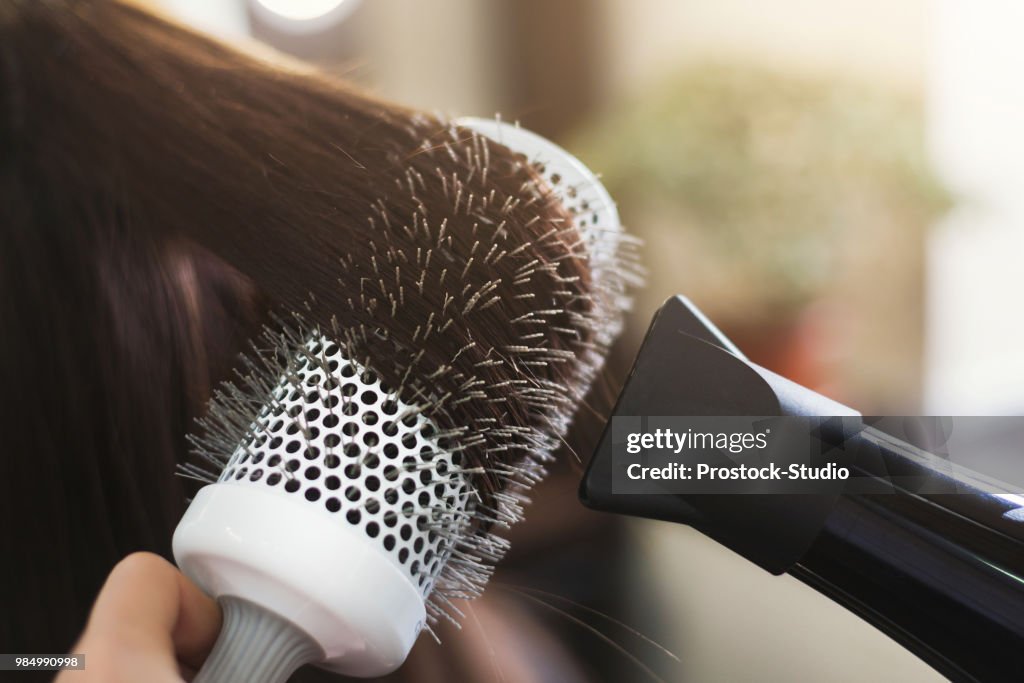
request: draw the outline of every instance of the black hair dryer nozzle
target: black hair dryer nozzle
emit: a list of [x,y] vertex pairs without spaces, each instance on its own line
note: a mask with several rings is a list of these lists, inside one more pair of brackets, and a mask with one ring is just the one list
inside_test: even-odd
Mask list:
[[[1024,663],[1024,500],[1018,491],[993,491],[986,478],[952,465],[918,437],[886,427],[885,418],[862,418],[857,412],[750,362],[696,307],[683,297],[673,297],[657,312],[580,486],[582,503],[597,510],[687,524],[774,574],[788,572],[867,620],[953,680],[1018,680]],[[655,416],[769,416],[807,418],[823,441],[839,444],[860,486],[867,482],[878,486],[856,489],[847,481],[822,493],[673,493],[658,489],[642,493],[613,491],[619,469],[629,467],[613,455],[615,417],[650,419]]]

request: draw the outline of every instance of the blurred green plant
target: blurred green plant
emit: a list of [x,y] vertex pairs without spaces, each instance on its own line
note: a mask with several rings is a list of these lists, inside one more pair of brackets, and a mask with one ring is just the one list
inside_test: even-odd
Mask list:
[[768,315],[793,310],[812,300],[831,275],[839,249],[856,248],[858,235],[866,225],[880,221],[891,226],[926,226],[950,206],[950,198],[929,168],[924,145],[922,105],[918,99],[858,83],[799,76],[752,66],[705,65],[692,67],[595,116],[567,145],[599,173],[632,229],[654,243],[642,222],[657,214],[663,229],[698,232],[702,263],[749,305]]

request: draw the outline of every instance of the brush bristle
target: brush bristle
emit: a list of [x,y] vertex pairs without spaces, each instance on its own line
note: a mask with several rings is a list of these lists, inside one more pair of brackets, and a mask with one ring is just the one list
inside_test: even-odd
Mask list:
[[[583,234],[571,211],[528,160],[486,137],[421,117],[408,133],[423,143],[417,148],[388,155],[394,181],[365,203],[365,225],[353,230],[352,250],[336,255],[340,305],[328,310],[313,296],[302,311],[293,311],[254,343],[236,382],[227,383],[213,398],[193,442],[199,461],[185,468],[187,475],[215,482],[238,447],[259,438],[258,418],[281,377],[295,376],[310,339],[324,337],[340,346],[344,356],[381,375],[393,398],[426,417],[446,435],[450,452],[461,454],[474,497],[470,522],[453,541],[448,559],[428,598],[429,619],[461,616],[452,600],[472,598],[480,593],[508,543],[495,532],[521,520],[528,490],[540,480],[620,328],[629,288],[639,280],[633,241],[621,232],[605,235]],[[592,268],[594,239],[602,243],[600,269]]]

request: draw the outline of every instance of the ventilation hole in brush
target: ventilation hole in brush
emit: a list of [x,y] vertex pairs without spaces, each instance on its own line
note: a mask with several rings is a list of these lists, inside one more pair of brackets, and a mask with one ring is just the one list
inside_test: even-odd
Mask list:
[[352,502],[355,502],[359,500],[361,496],[361,492],[359,488],[355,486],[350,486],[345,489],[345,494],[346,499]]
[[308,488],[305,492],[305,497],[309,502],[314,502],[320,498],[320,493],[319,489],[315,488]]
[[361,514],[359,510],[351,509],[346,514],[346,519],[350,524],[355,525],[359,525],[361,518]]
[[363,437],[363,441],[366,446],[372,448],[376,447],[379,444],[380,438],[376,433],[372,432],[367,432]]
[[250,476],[250,480],[254,482],[258,481],[263,475],[263,469],[257,469],[252,472]]
[[320,457],[320,452],[319,448],[315,447],[307,447],[302,455],[308,460],[315,460]]
[[285,483],[285,490],[290,493],[293,493],[299,490],[300,484],[297,479],[291,479]]
[[324,466],[330,469],[335,469],[341,464],[341,460],[339,456],[331,454],[324,457],[323,462]]
[[272,473],[267,477],[266,484],[273,486],[279,483],[282,479],[282,475],[278,473]]
[[324,427],[328,429],[332,429],[336,427],[340,422],[340,417],[334,414],[329,415],[325,416],[321,423]]
[[285,448],[286,452],[291,454],[298,452],[301,447],[301,443],[297,440],[289,441]]
[[342,428],[342,433],[346,436],[350,437],[354,437],[359,431],[359,426],[357,422],[353,421],[347,421]]
[[367,411],[362,414],[362,421],[367,425],[374,425],[378,422],[379,418],[378,414],[373,411]]
[[328,489],[332,490],[336,490],[340,488],[341,484],[341,480],[336,476],[331,475],[325,478],[325,485]]
[[300,467],[302,465],[298,459],[290,459],[285,465],[285,469],[289,472],[295,473]]
[[304,475],[307,480],[315,480],[319,478],[321,472],[319,468],[315,467],[309,467],[305,469]]
[[341,508],[341,502],[336,498],[332,497],[326,499],[325,504],[326,509],[330,512],[334,513],[338,512]]
[[389,534],[383,538],[383,544],[386,550],[390,551],[394,550],[396,543],[394,536]]

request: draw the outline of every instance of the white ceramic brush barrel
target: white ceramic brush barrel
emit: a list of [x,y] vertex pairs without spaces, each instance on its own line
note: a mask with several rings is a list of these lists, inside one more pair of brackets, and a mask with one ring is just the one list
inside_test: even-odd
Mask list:
[[[371,370],[344,357],[339,345],[318,337],[306,344],[291,373],[280,379],[216,483],[201,488],[179,524],[173,539],[174,554],[183,572],[225,606],[227,625],[200,679],[205,681],[252,680],[251,665],[236,658],[267,660],[269,649],[295,666],[309,661],[350,676],[369,677],[387,674],[403,662],[426,620],[425,601],[466,523],[469,494],[466,478],[431,422],[396,397]],[[285,668],[265,662],[264,669],[280,673]],[[252,642],[264,643],[259,653]]]
[[[225,626],[211,656],[197,679],[201,683],[236,681],[278,683],[307,661],[354,677],[386,675],[403,662],[435,604],[426,603],[440,577],[439,600],[450,606],[449,598],[474,596],[490,574],[485,562],[500,555],[500,539],[475,538],[471,526],[476,501],[456,448],[450,450],[431,422],[389,392],[371,370],[343,356],[337,345],[315,335],[305,346],[292,371],[279,379],[254,421],[248,419],[250,406],[245,402],[233,424],[250,425],[236,448],[231,437],[227,451],[232,453],[217,482],[199,491],[174,536],[174,554],[183,572],[224,606]],[[459,130],[503,144],[522,154],[548,186],[550,196],[573,215],[580,254],[586,256],[591,273],[594,308],[587,327],[596,339],[577,359],[575,383],[583,393],[603,360],[602,353],[621,326],[621,311],[628,307],[624,292],[633,270],[621,266],[620,249],[629,239],[622,233],[614,203],[596,177],[577,159],[548,140],[520,128],[492,120],[459,119]],[[568,426],[566,419],[547,428],[561,434]]]

